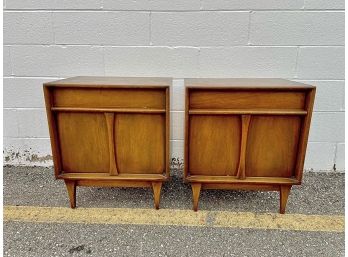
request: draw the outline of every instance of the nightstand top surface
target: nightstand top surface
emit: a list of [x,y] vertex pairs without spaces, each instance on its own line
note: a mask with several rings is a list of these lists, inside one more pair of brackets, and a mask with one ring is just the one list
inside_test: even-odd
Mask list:
[[189,79],[185,79],[185,86],[191,88],[246,88],[244,89],[253,88],[261,88],[280,89],[284,88],[303,89],[311,89],[315,88],[314,86],[298,82],[296,82],[284,79],[272,78],[217,78],[219,79],[211,78],[191,78]]
[[45,86],[136,86],[165,87],[170,86],[172,82],[171,78],[160,77],[156,78],[150,77],[114,77],[92,76],[78,76],[76,77],[72,77],[60,80],[52,81],[53,82],[44,83]]

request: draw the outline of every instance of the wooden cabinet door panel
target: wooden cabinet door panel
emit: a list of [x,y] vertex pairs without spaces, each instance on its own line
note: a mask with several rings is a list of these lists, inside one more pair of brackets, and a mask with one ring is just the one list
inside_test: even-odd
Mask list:
[[237,169],[239,158],[241,134],[241,123],[240,116],[225,116],[203,115],[195,115],[190,117],[189,142],[189,173],[192,175],[235,175]]
[[70,113],[62,112],[56,114],[60,148],[62,161],[62,168],[64,172],[74,172],[109,173],[109,156],[107,128],[105,118],[103,113]]
[[293,116],[252,116],[249,128],[247,144],[246,161],[246,177],[250,176],[255,177],[259,176],[264,177],[290,177],[294,176],[298,147],[298,143],[301,125],[301,117]]
[[115,120],[115,135],[116,155],[118,170],[120,174],[125,173],[138,174],[162,174],[165,170],[165,142],[166,138],[165,133],[165,116],[161,114],[117,114]]

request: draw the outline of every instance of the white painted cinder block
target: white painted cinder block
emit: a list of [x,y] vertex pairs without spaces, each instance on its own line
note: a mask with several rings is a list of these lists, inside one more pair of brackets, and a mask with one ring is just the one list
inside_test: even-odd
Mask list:
[[173,140],[184,140],[184,126],[185,116],[183,111],[174,111],[170,113],[171,131],[170,131],[171,136],[170,139]]
[[297,80],[297,81],[308,84],[316,86],[316,93],[314,105],[314,111],[344,111],[345,108],[344,103],[344,96],[345,88],[344,90],[345,85],[344,81],[315,81]]
[[296,61],[297,49],[294,47],[232,47],[230,48],[201,48],[200,55],[200,62],[199,60],[200,68],[199,75],[202,77],[280,77],[285,77],[289,78],[294,76]]
[[250,43],[254,45],[344,45],[344,12],[271,12],[260,12],[256,11],[251,14],[250,37]]
[[200,0],[189,0],[191,1],[183,0],[178,0],[174,1],[170,0],[131,0],[133,1],[125,0],[103,0],[103,9],[110,10],[159,10],[163,11],[170,10],[200,10]]
[[297,71],[297,75],[299,79],[344,79],[344,47],[300,47],[298,57]]
[[247,44],[248,40],[249,12],[164,12],[162,13],[152,13],[151,18],[151,40],[153,45],[186,46],[219,46],[242,45]]
[[264,1],[246,0],[242,1],[238,0],[202,0],[202,10],[235,10],[244,9],[248,10],[257,9],[299,9],[303,8],[303,0],[262,0]]
[[172,85],[170,93],[170,100],[171,110],[174,111],[184,111],[185,109],[185,90],[184,79],[174,79],[172,83]]
[[75,0],[6,0],[4,16],[4,144],[4,164],[31,165],[52,165],[42,87],[43,82],[65,77],[82,75],[111,76],[165,76],[174,78],[171,94],[171,152],[177,166],[183,165],[185,92],[183,77],[276,77],[292,79],[317,86],[317,92],[306,160],[306,169],[344,171],[344,49],[343,0],[266,0],[262,1],[212,0],[173,1],[167,0]]
[[48,138],[49,136],[48,130],[48,126],[45,109],[4,109],[4,137],[24,138],[28,137],[33,138]]
[[6,136],[11,137],[18,137],[19,133],[18,123],[17,118],[17,111],[15,110],[10,110],[4,109],[3,112],[3,136],[6,137]]
[[12,66],[11,55],[10,51],[11,51],[10,47],[4,46],[3,49],[3,75],[6,76],[11,75],[12,73]]
[[169,47],[104,47],[105,55],[105,75],[122,76],[153,76],[186,77],[191,75],[195,76],[197,74],[198,66],[198,59],[199,49],[196,48],[182,47],[173,48]]
[[40,9],[38,10],[47,9],[101,9],[102,7],[102,0],[72,0],[74,1],[68,0],[6,0],[6,9]]
[[3,144],[4,142],[4,164],[15,165],[21,165],[30,166],[34,165],[41,166],[52,166],[53,164],[51,151],[50,142],[49,138],[14,138],[4,137]]
[[82,12],[59,12],[53,13],[53,17],[55,36],[55,40],[57,44],[92,44],[115,45],[150,45],[150,28],[149,24],[150,20],[150,14],[142,12]]
[[341,144],[337,144],[336,157],[335,163],[336,165],[336,170],[339,171],[344,171],[345,169],[345,144],[343,143],[339,143]]
[[104,75],[103,49],[101,47],[93,46],[11,46],[11,54],[13,62],[13,73],[17,76],[52,76],[56,77],[84,75]]
[[48,12],[4,12],[4,44],[50,44],[54,43],[54,37],[52,25],[52,14]]
[[323,9],[321,10],[330,9],[341,9],[343,10],[345,5],[345,1],[343,0],[329,0],[331,1],[323,0],[304,0],[304,7],[307,9]]
[[171,140],[171,154],[172,158],[177,158],[182,162],[184,158],[184,140]]
[[310,130],[309,141],[318,142],[344,142],[345,138],[344,137],[344,112],[314,112],[312,118],[311,128]]
[[43,83],[48,82],[54,80],[53,78],[49,79],[39,78],[4,78],[3,83],[4,88],[3,89],[3,108],[44,108]]
[[334,163],[335,145],[334,143],[322,142],[309,142],[307,148],[306,157],[304,166],[305,170],[326,171],[332,171],[333,169]]

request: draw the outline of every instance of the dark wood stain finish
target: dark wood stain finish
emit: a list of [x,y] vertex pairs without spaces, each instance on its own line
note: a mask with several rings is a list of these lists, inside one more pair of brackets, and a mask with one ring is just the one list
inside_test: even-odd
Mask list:
[[159,206],[162,183],[169,179],[169,89],[172,80],[165,78],[128,78],[106,77],[75,77],[43,84],[55,172],[55,178],[64,179],[68,192],[71,208],[76,208],[76,186],[125,187],[152,187],[154,195],[154,205],[157,210]]
[[284,213],[291,186],[301,184],[306,149],[315,93],[315,87],[300,83],[279,79],[186,79],[185,138],[185,152],[184,181],[192,184],[193,200],[193,209],[197,212],[199,195],[202,189],[268,190],[267,191],[280,191],[280,213]]

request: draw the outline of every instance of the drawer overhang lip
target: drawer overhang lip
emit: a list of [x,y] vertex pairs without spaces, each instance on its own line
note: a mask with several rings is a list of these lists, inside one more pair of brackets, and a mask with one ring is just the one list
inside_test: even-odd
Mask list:
[[160,174],[121,174],[113,176],[108,173],[74,173],[68,172],[70,173],[64,173],[58,176],[59,179],[76,180],[86,180],[84,179],[93,180],[115,180],[134,181],[167,181],[168,177],[164,175]]
[[237,176],[215,176],[195,175],[185,177],[185,182],[189,182],[210,183],[225,183],[246,184],[267,184],[298,185],[302,182],[294,178],[276,177],[248,177],[244,179],[239,179],[235,177]]

